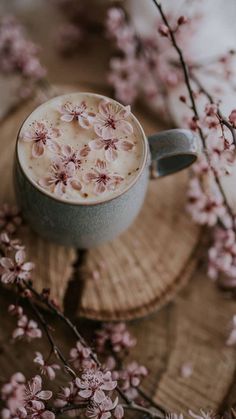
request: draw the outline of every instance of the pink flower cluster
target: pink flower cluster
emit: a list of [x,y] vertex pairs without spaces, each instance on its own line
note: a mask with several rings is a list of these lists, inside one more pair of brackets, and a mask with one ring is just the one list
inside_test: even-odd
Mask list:
[[127,351],[136,345],[136,339],[131,336],[130,332],[129,332],[125,323],[104,323],[101,329],[96,332],[96,347],[99,352],[103,352],[106,350],[112,350],[112,352],[118,353],[123,351]]
[[[182,79],[182,75],[177,66],[173,66],[174,57],[173,52],[165,38],[168,34],[168,28],[161,24],[159,18],[150,34],[138,34],[122,8],[118,7],[110,7],[107,12],[106,27],[108,37],[113,40],[116,48],[119,52],[119,57],[111,58],[108,79],[109,83],[114,87],[116,97],[124,103],[132,103],[141,94],[150,101],[156,100],[161,104],[165,103],[167,93],[168,89],[177,86]],[[179,31],[180,26],[187,24],[184,33],[191,37],[192,30],[186,17],[182,16],[178,20],[176,27],[177,36],[183,38],[182,27]]]
[[3,419],[22,419],[26,418],[31,419],[54,419],[55,417],[54,413],[50,411],[45,407],[45,403],[52,397],[52,392],[48,391],[42,390],[42,378],[39,376],[35,376],[30,382],[26,384],[26,380],[23,374],[19,373],[15,373],[11,378],[10,382],[4,385],[1,390],[1,397],[4,401],[6,406],[1,413]]
[[17,305],[10,305],[9,308],[9,313],[12,315],[17,317],[17,326],[15,330],[13,332],[12,337],[14,340],[19,339],[24,339],[28,341],[30,341],[33,339],[42,337],[42,331],[40,330],[36,321],[28,319],[28,317],[24,314],[23,309],[21,306]]
[[[80,127],[84,129],[93,129],[95,133],[98,137],[90,141],[80,149],[74,149],[70,145],[60,144],[60,138],[63,132],[43,121],[35,121],[31,126],[29,130],[24,131],[21,137],[23,141],[32,143],[32,157],[37,158],[42,157],[47,149],[52,155],[51,164],[47,175],[39,180],[39,185],[44,188],[48,189],[57,195],[61,196],[70,188],[80,192],[86,192],[86,185],[93,184],[94,194],[101,194],[108,190],[114,190],[123,181],[123,177],[117,173],[113,172],[111,167],[108,169],[107,164],[112,162],[118,158],[120,150],[129,152],[134,148],[134,144],[125,138],[129,135],[133,133],[133,125],[127,120],[130,115],[130,107],[121,107],[112,102],[102,100],[99,104],[97,113],[90,112],[85,101],[75,105],[69,102],[67,102],[59,108],[62,122],[69,123],[77,122]],[[88,171],[82,176],[80,170],[83,166],[84,160],[92,150],[104,150],[104,160],[97,159],[95,167]]]
[[81,377],[77,377],[74,381],[70,382],[68,386],[63,388],[56,399],[55,404],[58,407],[63,407],[70,403],[78,403],[82,400],[90,401],[86,410],[86,415],[91,418],[98,419],[107,419],[112,416],[117,419],[121,419],[124,415],[122,406],[118,404],[118,397],[113,402],[110,395],[117,385],[116,381],[112,380],[111,372],[108,371],[104,372],[95,367],[90,369],[86,369],[82,372]]
[[11,16],[4,16],[0,22],[0,70],[2,73],[7,75],[12,74],[19,74],[27,84],[28,89],[24,89],[25,92],[37,82],[45,77],[46,73],[45,69],[41,65],[38,58],[38,47],[33,43],[25,38],[25,34],[22,26]]

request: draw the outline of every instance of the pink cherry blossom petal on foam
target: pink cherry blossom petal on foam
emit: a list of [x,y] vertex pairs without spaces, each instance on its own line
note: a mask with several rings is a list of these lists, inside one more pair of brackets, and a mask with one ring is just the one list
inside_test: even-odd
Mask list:
[[118,146],[118,147],[120,150],[129,151],[133,149],[134,145],[132,142],[125,140],[121,141],[119,141]]
[[60,119],[65,122],[71,122],[74,118],[75,117],[71,114],[63,114]]
[[82,184],[77,180],[75,179],[70,182],[70,183],[73,189],[80,191],[82,190]]
[[89,172],[85,174],[84,177],[84,181],[87,183],[89,183],[95,180],[97,176],[96,177],[96,173],[90,172]]
[[41,157],[44,153],[44,145],[40,142],[35,142],[32,147],[32,156],[36,158],[37,157]]
[[106,186],[102,183],[96,183],[94,190],[95,193],[97,194],[101,194],[105,192],[106,188]]
[[103,141],[100,139],[97,139],[93,140],[89,142],[89,146],[91,150],[98,150],[103,148],[104,146]]
[[108,148],[105,152],[105,156],[108,161],[111,162],[116,160],[118,156],[118,154],[116,150],[112,148]]

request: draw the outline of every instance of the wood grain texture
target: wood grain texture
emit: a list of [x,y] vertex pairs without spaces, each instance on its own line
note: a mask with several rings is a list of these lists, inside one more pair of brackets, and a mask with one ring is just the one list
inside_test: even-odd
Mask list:
[[[22,229],[21,235],[29,250],[29,258],[36,262],[35,282],[38,288],[50,287],[53,295],[62,305],[65,294],[66,302],[70,301],[70,294],[74,299],[78,299],[75,310],[79,316],[100,320],[108,320],[131,319],[144,316],[159,308],[173,297],[180,288],[185,284],[191,273],[195,258],[195,251],[199,240],[200,230],[189,218],[185,212],[185,200],[188,177],[188,171],[184,171],[175,175],[158,180],[151,180],[143,209],[130,229],[113,241],[90,251],[82,268],[83,275],[76,271],[76,275],[80,276],[81,284],[77,283],[80,279],[73,277],[73,283],[69,282],[72,272],[72,264],[75,258],[75,251],[43,241],[26,227]],[[2,128],[0,175],[5,177],[0,194],[1,202],[14,200],[12,189],[12,168],[15,139],[20,125],[31,109],[36,106],[34,102],[23,106],[20,110],[14,113],[3,123]],[[153,132],[157,128],[145,118],[144,127],[146,131]]]

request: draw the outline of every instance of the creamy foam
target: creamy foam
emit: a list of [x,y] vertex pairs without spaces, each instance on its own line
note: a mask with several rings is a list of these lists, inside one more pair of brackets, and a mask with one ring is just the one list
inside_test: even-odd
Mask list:
[[41,105],[31,113],[24,123],[20,131],[17,147],[20,165],[27,176],[40,189],[58,199],[77,203],[94,203],[108,200],[122,193],[134,180],[138,175],[144,159],[144,150],[143,131],[139,124],[128,108],[111,99],[87,93],[74,93],[56,97]]

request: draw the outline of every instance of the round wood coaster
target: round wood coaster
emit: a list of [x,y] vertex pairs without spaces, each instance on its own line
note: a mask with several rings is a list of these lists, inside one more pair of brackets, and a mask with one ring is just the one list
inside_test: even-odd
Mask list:
[[[114,241],[89,251],[80,268],[80,278],[71,279],[73,262],[75,261],[75,250],[69,249],[43,241],[26,227],[22,228],[20,234],[27,246],[29,258],[36,263],[36,268],[34,280],[39,289],[50,286],[52,295],[61,305],[65,302],[67,310],[71,308],[74,314],[98,320],[128,320],[147,315],[162,306],[174,296],[187,281],[190,276],[196,261],[195,253],[200,235],[200,228],[193,223],[185,211],[186,190],[188,179],[188,172],[184,171],[177,174],[158,180],[151,180],[144,207],[131,228]],[[14,197],[12,183],[12,168],[16,135],[23,120],[37,104],[31,102],[23,105],[2,122],[1,126],[0,159],[0,174],[2,178],[0,194],[0,201],[14,202]],[[148,135],[158,129],[155,123],[145,115],[136,113]]]

